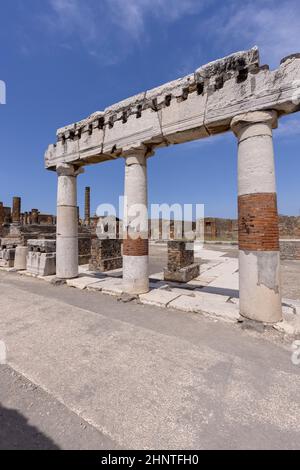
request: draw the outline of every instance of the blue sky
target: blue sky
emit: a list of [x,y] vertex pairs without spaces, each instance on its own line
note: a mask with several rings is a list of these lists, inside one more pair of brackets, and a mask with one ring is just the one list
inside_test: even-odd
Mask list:
[[[46,147],[55,141],[55,132],[57,128],[81,119],[92,113],[129,96],[192,72],[202,64],[236,51],[258,45],[261,52],[261,61],[276,69],[282,57],[300,51],[300,4],[299,0],[265,1],[215,0],[0,0],[0,80],[5,80],[7,87],[7,104],[0,107],[0,159],[0,200],[9,206],[13,195],[23,196],[23,211],[36,207],[45,212],[55,212],[56,200],[56,174],[44,170],[43,158]],[[160,150],[149,160],[149,196],[152,203],[204,203],[207,216],[236,217],[237,153],[235,137],[229,134]],[[300,136],[300,114],[281,119],[279,128],[275,133],[277,181],[280,213],[300,216],[300,160],[299,156]],[[85,184],[92,187],[92,209],[102,202],[116,204],[123,191],[124,164],[122,160],[87,167],[85,174],[78,178],[79,202],[82,209]]]

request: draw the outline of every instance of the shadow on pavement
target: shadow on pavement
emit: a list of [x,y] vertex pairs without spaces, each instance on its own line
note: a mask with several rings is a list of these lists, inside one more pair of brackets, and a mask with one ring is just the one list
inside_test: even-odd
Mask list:
[[0,450],[59,450],[59,447],[49,438],[37,428],[29,424],[27,419],[21,414],[17,410],[4,408],[0,403]]

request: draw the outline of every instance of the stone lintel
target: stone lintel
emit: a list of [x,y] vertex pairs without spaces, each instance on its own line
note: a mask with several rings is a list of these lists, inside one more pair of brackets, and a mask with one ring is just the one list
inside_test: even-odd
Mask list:
[[[57,143],[49,146],[45,156],[45,167],[51,170],[61,163],[74,164],[78,166],[118,158],[134,151],[146,149],[148,154],[157,147],[198,139],[230,130],[233,119],[237,116],[245,116],[245,125],[249,119],[248,112],[275,110],[280,115],[300,111],[300,57],[296,54],[284,60],[276,71],[270,71],[268,67],[260,67],[257,47],[246,51],[239,52],[200,67],[190,75],[134,96],[109,107],[104,111],[98,111],[82,121],[60,128],[57,132]],[[276,127],[276,121],[271,126]]]

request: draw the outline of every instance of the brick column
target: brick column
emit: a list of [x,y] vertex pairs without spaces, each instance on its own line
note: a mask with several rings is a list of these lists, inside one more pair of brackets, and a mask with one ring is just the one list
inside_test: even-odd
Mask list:
[[85,225],[89,226],[90,224],[90,187],[86,187],[85,190],[85,212],[84,221]]
[[12,223],[15,224],[20,224],[21,220],[21,198],[19,197],[15,197],[13,198],[12,217]]
[[3,202],[0,202],[0,227],[3,223],[4,225],[4,218],[5,220],[4,213],[4,209]]
[[123,287],[125,292],[133,294],[139,294],[149,292],[148,243],[148,207],[147,184],[147,162],[144,151],[140,152],[136,151],[125,158],[125,185],[124,218],[123,236],[124,240],[123,247]]
[[39,213],[38,209],[32,209],[31,214],[31,224],[34,225],[38,225],[39,219]]
[[57,208],[57,233],[56,256],[56,277],[63,279],[68,279],[78,277],[78,232],[77,209],[77,175],[82,172],[76,169],[73,165],[62,164],[57,167],[58,181]]
[[250,319],[270,323],[279,321],[282,317],[280,271],[280,259],[277,196],[276,192],[272,128],[277,127],[277,113],[273,111],[265,111],[263,112],[252,112],[235,117],[232,121],[231,126],[238,139],[238,207],[239,229],[239,270],[240,292],[240,314]]

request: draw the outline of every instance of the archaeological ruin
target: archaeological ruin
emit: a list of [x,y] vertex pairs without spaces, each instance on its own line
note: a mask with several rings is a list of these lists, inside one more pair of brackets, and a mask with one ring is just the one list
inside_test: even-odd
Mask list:
[[[282,317],[280,259],[300,259],[300,217],[278,216],[274,158],[273,130],[277,128],[280,117],[300,110],[300,55],[296,54],[283,59],[279,68],[273,71],[259,62],[259,52],[256,47],[247,51],[239,52],[201,67],[190,75],[134,96],[95,113],[85,119],[57,130],[57,143],[49,145],[45,155],[45,168],[58,174],[57,215],[41,214],[37,208],[23,213],[21,197],[14,197],[11,209],[0,202],[0,266],[26,271],[38,276],[55,276],[62,281],[78,278],[80,264],[89,265],[90,270],[103,272],[123,268],[122,292],[132,295],[144,294],[150,291],[148,265],[149,259],[149,241],[157,236],[150,227],[148,209],[147,160],[154,155],[156,149],[193,140],[211,137],[231,130],[237,138],[238,188],[238,220],[204,218],[204,235],[207,242],[222,241],[239,244],[239,302],[240,314],[248,319],[268,323],[278,322]],[[108,236],[107,220],[91,214],[91,189],[87,186],[84,197],[85,205],[82,220],[79,213],[77,198],[77,177],[84,172],[84,166],[119,159],[124,158],[125,197],[124,220],[114,219],[115,237]],[[177,229],[183,223],[172,220],[170,226],[171,237],[168,241],[168,264],[164,272],[164,279],[177,282],[186,282],[199,275],[199,264],[194,262],[194,252],[187,250],[186,240],[177,236]],[[163,220],[157,220],[155,226],[159,239],[164,239]],[[138,207],[139,223],[135,223]]]
[[[96,112],[86,119],[57,130],[57,143],[49,146],[45,156],[45,165],[48,170],[56,171],[58,176],[57,223],[57,276],[64,279],[78,277],[77,176],[84,171],[83,166],[123,157],[125,162],[125,212],[130,213],[130,209],[135,203],[147,207],[147,159],[153,155],[156,148],[207,137],[231,130],[236,135],[238,144],[238,209],[240,304],[240,314],[250,319],[267,322],[276,322],[282,318],[280,276],[279,232],[272,132],[278,125],[278,120],[282,115],[300,111],[299,99],[300,55],[293,55],[282,60],[279,69],[271,72],[267,66],[260,66],[258,48],[240,52],[200,67],[193,74],[139,94],[109,107],[103,112]],[[123,259],[123,288],[125,292],[139,294],[149,291],[147,210],[137,231],[130,215],[123,227],[124,236]]]

